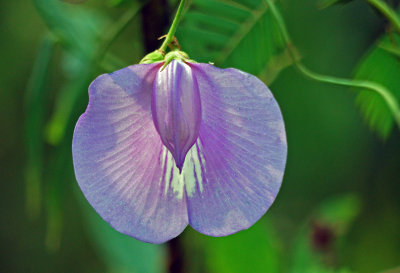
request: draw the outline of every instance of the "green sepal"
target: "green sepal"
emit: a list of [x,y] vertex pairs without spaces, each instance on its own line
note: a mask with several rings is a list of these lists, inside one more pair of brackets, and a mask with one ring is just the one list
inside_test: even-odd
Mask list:
[[173,60],[180,60],[186,62],[196,63],[196,61],[189,59],[189,58],[188,54],[182,51],[178,50],[174,50],[166,54],[166,55],[164,59],[164,64],[161,70],[162,70]]
[[142,64],[147,64],[161,62],[164,60],[165,53],[159,50],[156,50],[146,55],[139,63]]

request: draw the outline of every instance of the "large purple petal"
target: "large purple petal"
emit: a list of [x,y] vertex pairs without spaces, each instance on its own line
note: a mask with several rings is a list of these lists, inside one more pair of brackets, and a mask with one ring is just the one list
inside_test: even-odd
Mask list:
[[188,153],[183,170],[185,177],[189,223],[195,229],[205,234],[215,236],[224,236],[247,228],[254,224],[266,211],[274,201],[280,188],[286,163],[287,147],[285,130],[282,116],[278,105],[270,91],[260,80],[253,76],[235,69],[220,69],[208,64],[190,64],[197,79],[199,86],[202,104],[202,121],[197,142]]
[[186,201],[183,183],[171,155],[163,145],[152,121],[151,106],[151,96],[153,80],[161,65],[155,64],[144,64],[131,66],[110,74],[101,75],[89,86],[89,104],[87,110],[80,118],[75,129],[72,148],[76,178],[85,196],[97,212],[118,231],[144,241],[155,243],[161,243],[179,235],[188,224]]

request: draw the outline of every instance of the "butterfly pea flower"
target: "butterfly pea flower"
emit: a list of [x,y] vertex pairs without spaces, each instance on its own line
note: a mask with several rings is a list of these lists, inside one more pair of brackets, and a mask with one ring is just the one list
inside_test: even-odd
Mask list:
[[84,114],[79,118],[74,133],[72,150],[76,178],[82,191],[89,202],[102,218],[118,231],[145,242],[162,243],[179,235],[188,224],[197,231],[210,236],[225,236],[250,227],[264,214],[274,201],[281,186],[286,161],[287,147],[284,123],[278,104],[265,84],[254,76],[236,69],[221,69],[209,64],[193,62],[185,58],[173,58],[172,60],[132,65],[112,73],[101,75],[92,82],[89,88],[89,104]]

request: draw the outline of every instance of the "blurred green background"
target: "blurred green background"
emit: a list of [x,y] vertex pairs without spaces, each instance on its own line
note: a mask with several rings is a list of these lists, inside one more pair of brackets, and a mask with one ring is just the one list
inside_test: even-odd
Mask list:
[[[167,31],[178,1],[156,0],[89,0],[79,4],[66,3],[58,0],[0,1],[0,136],[1,226],[0,272],[196,272],[200,273],[271,272],[400,272],[400,231],[400,135],[387,109],[378,96],[362,90],[334,86],[308,80],[292,66],[274,19],[262,0],[190,0],[176,35],[183,49],[195,60],[206,62],[210,61],[221,67],[235,67],[257,75],[269,85],[281,107],[286,124],[289,149],[286,173],[278,198],[264,217],[250,229],[224,238],[207,237],[187,228],[181,236],[164,245],[150,245],[117,233],[91,209],[78,187],[73,174],[71,148],[72,133],[76,121],[87,105],[87,86],[96,76],[138,62],[144,55],[161,45],[157,38]],[[376,81],[386,86],[400,100],[400,57],[386,45],[398,50],[399,38],[395,31],[381,15],[362,0],[321,8],[321,4],[330,1],[304,0],[275,0],[284,18],[300,59],[309,67],[321,73],[349,78],[356,77]],[[387,1],[395,9],[399,1]]]

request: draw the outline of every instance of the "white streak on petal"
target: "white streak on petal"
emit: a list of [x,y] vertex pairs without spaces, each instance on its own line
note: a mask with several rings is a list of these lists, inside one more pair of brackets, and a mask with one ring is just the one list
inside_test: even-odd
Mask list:
[[197,140],[196,147],[193,147],[192,152],[192,160],[194,164],[195,170],[194,168],[195,174],[195,181],[196,181],[200,191],[201,193],[203,190],[203,185],[202,170],[201,165],[204,165],[204,158],[200,151],[200,156],[198,152],[200,150],[199,147],[201,145],[199,140]]
[[164,171],[165,175],[165,182],[164,195],[167,195],[169,188],[170,183],[171,185],[171,176],[173,172],[172,168],[174,167],[174,160],[171,154],[165,146],[163,146],[163,150],[166,150],[167,155],[166,158],[167,163]]
[[[177,199],[181,200],[183,198],[184,190],[184,175],[181,174],[179,170],[176,166],[177,165],[173,164],[173,178],[171,182],[171,187]],[[174,160],[171,153],[172,162]]]
[[181,173],[179,173],[179,169],[176,167],[173,156],[165,146],[163,146],[162,151],[162,155],[165,160],[162,161],[162,165],[164,170],[165,176],[160,178],[160,181],[164,181],[165,184],[164,189],[164,195],[167,195],[170,187],[177,199],[182,199],[184,195],[184,191],[186,190],[186,193],[190,198],[196,190],[203,191],[203,183],[204,157],[201,153],[201,145],[199,139],[197,141],[188,152],[184,163],[183,168]]
[[[168,150],[167,149],[163,144],[162,148],[161,159],[160,157],[161,161],[161,167],[164,173],[165,170],[165,166],[167,158],[167,154]],[[163,174],[160,178],[159,184],[161,187],[161,184],[165,176],[165,174]],[[167,187],[164,188],[167,190]],[[163,193],[166,195],[166,192]]]
[[162,181],[163,179],[165,184],[164,187],[164,195],[167,195],[170,188],[175,195],[178,200],[180,200],[183,198],[184,188],[184,184],[185,184],[183,172],[180,175],[179,170],[176,166],[174,158],[169,150],[164,146],[163,147],[163,153],[164,157],[163,166],[164,177],[161,178]]

